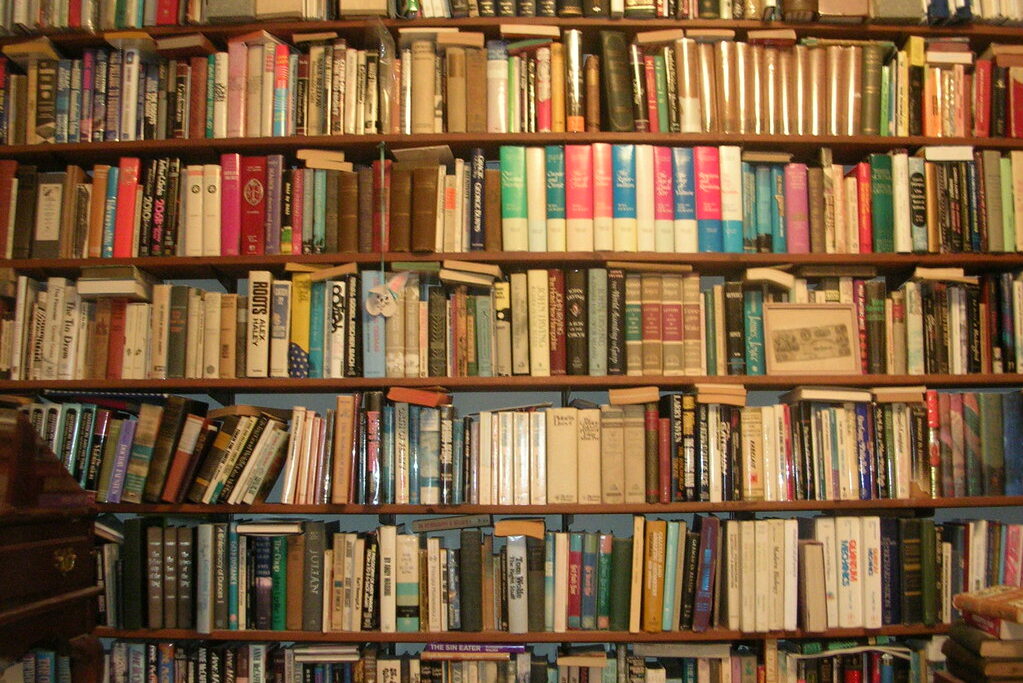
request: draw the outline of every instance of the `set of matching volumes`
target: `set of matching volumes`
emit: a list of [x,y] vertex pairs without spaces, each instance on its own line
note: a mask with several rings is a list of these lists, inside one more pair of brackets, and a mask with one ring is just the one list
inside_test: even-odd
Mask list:
[[10,672],[5,668],[3,672],[3,679],[12,683],[19,683],[32,681],[42,683],[65,683],[71,680],[71,658],[67,653],[40,647],[31,650],[23,655],[20,660],[9,664]]
[[739,521],[697,516],[690,522],[633,517],[633,537],[597,532],[545,532],[542,520],[497,521],[493,537],[477,528],[462,528],[460,548],[449,548],[438,535],[403,534],[387,524],[367,533],[339,532],[336,522],[315,521],[202,523],[195,527],[165,525],[159,520],[127,519],[123,544],[106,544],[102,550],[107,624],[129,628],[187,628],[203,633],[219,630],[379,631],[384,632],[503,631],[514,633],[602,630],[637,632],[702,631],[716,627],[747,632],[794,631],[822,632],[828,628],[948,622],[951,608],[952,565],[961,559],[932,520],[861,517]]

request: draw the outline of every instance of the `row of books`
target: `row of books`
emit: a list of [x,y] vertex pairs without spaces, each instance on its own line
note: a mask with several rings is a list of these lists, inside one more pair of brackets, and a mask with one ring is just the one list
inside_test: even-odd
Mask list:
[[635,18],[672,17],[676,18],[778,20],[797,22],[858,23],[869,21],[907,23],[956,23],[973,21],[988,23],[1023,22],[1023,9],[1014,2],[962,4],[940,0],[917,3],[838,2],[831,0],[736,0],[721,2],[698,2],[694,0],[649,1],[640,3],[582,1],[578,0],[501,2],[493,0],[467,0],[446,2],[388,3],[357,3],[346,0],[313,3],[287,2],[268,6],[258,2],[233,3],[216,0],[197,4],[176,0],[135,2],[125,7],[111,0],[92,0],[81,6],[65,2],[41,5],[9,3],[0,17],[0,26],[6,31],[34,31],[43,29],[102,30],[205,23],[246,22],[265,20],[327,20],[355,16],[375,15],[410,18],[497,16],[545,16]]
[[398,533],[397,527],[384,525],[368,533],[342,532],[335,522],[312,521],[204,523],[197,526],[165,526],[160,520],[130,519],[125,522],[123,543],[106,544],[101,552],[107,624],[127,628],[188,628],[205,634],[215,630],[379,631],[383,632],[504,631],[515,633],[603,630],[639,632],[704,631],[714,626],[747,632],[792,631],[822,632],[831,627],[874,628],[893,624],[944,623],[950,620],[955,564],[965,557],[932,520],[861,517],[737,521],[698,516],[691,521],[635,518],[632,538],[597,532],[546,532],[542,520],[499,520],[491,536],[476,528],[462,528],[458,549],[438,535]]
[[923,135],[939,137],[1023,136],[1023,62],[1013,46],[994,44],[976,60],[968,39],[910,37],[902,51],[885,41],[798,40],[794,29],[750,30],[747,42],[737,41],[729,29],[674,29],[638,33],[630,44],[625,31],[601,30],[599,52],[584,55],[581,30],[504,25],[504,40],[486,40],[482,32],[401,29],[398,47],[390,37],[360,50],[332,33],[299,34],[293,45],[263,30],[232,37],[222,52],[201,34],[154,41],[139,33],[127,42],[108,36],[117,49],[86,49],[80,59],[63,58],[45,38],[5,47],[5,53],[26,65],[22,75],[4,65],[0,136],[11,144],[156,139],[395,133],[646,131],[657,132],[793,135]]
[[[1012,373],[1022,366],[1023,347],[1014,334],[1023,308],[1023,280],[1011,273],[966,277],[959,268],[940,272],[918,269],[914,277],[890,291],[883,279],[823,276],[803,278],[773,268],[749,268],[743,276],[716,283],[693,272],[657,272],[667,264],[636,273],[628,263],[612,268],[529,269],[503,275],[497,266],[447,260],[441,264],[408,264],[425,272],[357,271],[354,265],[292,273],[291,279],[275,278],[267,271],[251,271],[246,295],[208,291],[182,285],[156,284],[130,267],[90,269],[77,281],[55,276],[44,282],[20,275],[2,300],[0,372],[12,379],[131,379],[269,377],[492,377],[517,375],[680,376],[795,374],[820,371],[838,375]],[[800,353],[809,338],[821,341],[813,356]],[[806,314],[823,316],[819,324],[806,325]]]
[[914,680],[931,667],[922,639],[906,643],[882,636],[870,640],[816,641],[770,641],[762,649],[743,644],[689,643],[682,645],[648,644],[618,645],[605,651],[604,646],[560,648],[552,658],[534,653],[529,646],[431,643],[421,653],[392,655],[373,645],[226,643],[115,640],[105,655],[104,683],[127,683],[148,670],[159,683],[182,679],[201,683],[233,677],[259,683],[310,680],[340,680],[355,683],[417,683],[445,683],[470,680],[485,683],[567,683],[586,680],[592,683],[684,683],[691,681],[754,683],[759,676],[780,676],[779,680],[813,680],[861,680],[865,681]]
[[39,647],[26,652],[19,660],[7,663],[4,670],[0,671],[0,675],[5,682],[16,683],[28,682],[37,683],[64,683],[71,680],[71,657],[65,652],[47,648]]
[[463,161],[441,151],[426,161],[377,161],[358,169],[339,152],[299,151],[299,164],[289,168],[282,155],[257,156],[221,155],[220,164],[187,164],[179,158],[122,158],[117,165],[97,164],[89,173],[74,164],[61,171],[44,171],[8,160],[0,164],[0,249],[10,257],[124,257],[154,255],[199,256],[360,252],[593,251],[685,253],[886,253],[1017,252],[1023,244],[1022,153],[955,147],[929,147],[912,156],[901,150],[874,154],[854,165],[835,164],[826,148],[815,165],[793,162],[791,153],[743,150],[736,146],[671,147],[597,143],[590,145],[500,148],[500,160],[486,160],[481,149]]

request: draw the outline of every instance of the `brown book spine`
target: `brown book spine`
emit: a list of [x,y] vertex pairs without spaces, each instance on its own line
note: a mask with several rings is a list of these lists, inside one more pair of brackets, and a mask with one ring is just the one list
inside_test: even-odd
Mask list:
[[826,253],[826,237],[824,195],[824,170],[817,167],[809,167],[808,174],[809,213],[810,237],[810,248],[812,253]]
[[338,212],[338,223],[337,248],[340,253],[353,253],[359,251],[359,231],[358,227],[359,207],[359,188],[358,177],[355,172],[341,171],[338,176],[338,188],[337,199],[339,207]]
[[373,223],[373,176],[371,167],[358,168],[357,174],[358,178],[358,227],[357,231],[358,239],[358,252],[363,253],[371,252],[373,247],[373,237],[372,233]]
[[584,64],[585,112],[586,132],[599,132],[601,128],[600,83],[600,59],[595,55],[587,55]]
[[465,48],[465,92],[473,95],[465,98],[465,121],[466,131],[472,133],[481,133],[486,132],[487,124],[487,90],[486,77],[487,59],[485,50],[481,48]]
[[285,625],[288,630],[302,630],[303,574],[305,550],[305,539],[304,534],[293,535],[288,539],[286,563],[286,608]]
[[390,200],[390,219],[389,224],[390,250],[396,252],[407,252],[411,250],[411,230],[412,190],[411,186],[412,178],[412,170],[405,168],[392,168],[391,175]]
[[499,169],[486,169],[484,173],[485,177],[484,184],[484,250],[489,251],[501,251],[503,241],[501,207],[501,181]]
[[[411,246],[413,252],[433,252],[435,245],[437,201],[437,188],[438,176],[436,167],[429,166],[414,169],[412,173],[412,197]],[[496,188],[500,193],[500,185]]]
[[550,355],[550,369],[551,375],[566,375],[567,365],[565,315],[565,274],[561,269],[553,268],[548,270],[549,333]]
[[191,59],[191,77],[188,107],[189,105],[188,128],[187,137],[193,139],[205,137],[206,119],[208,61],[206,57],[197,56]]
[[446,49],[445,58],[445,85],[446,89],[445,96],[447,132],[460,133],[467,131],[467,95],[466,52],[465,48],[453,46]]
[[340,204],[339,193],[340,171],[334,170],[326,170],[326,186],[324,230],[324,253],[337,253],[339,249],[339,218]]
[[88,379],[106,379],[107,351],[109,343],[110,325],[113,301],[108,298],[101,298],[96,301],[94,332],[89,341],[86,375]]

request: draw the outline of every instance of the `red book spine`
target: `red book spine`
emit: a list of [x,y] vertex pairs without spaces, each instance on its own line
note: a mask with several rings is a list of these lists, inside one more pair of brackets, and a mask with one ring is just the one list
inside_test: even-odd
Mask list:
[[985,138],[991,136],[991,59],[978,59],[973,66],[973,133],[975,137]]
[[647,105],[650,132],[663,132],[660,126],[657,103],[656,84],[656,74],[653,56],[647,54],[644,58],[644,70]]
[[113,257],[135,257],[134,251],[136,222],[136,198],[140,169],[140,159],[131,157],[123,157],[120,161],[119,169],[117,202],[116,206],[113,253]]
[[265,225],[267,162],[266,157],[254,156],[252,157],[242,157],[240,179],[242,205],[241,222],[241,253],[260,255],[265,253]]
[[1009,70],[1009,91],[1010,137],[1023,137],[1023,72],[1023,68],[1019,67],[1011,67]]
[[68,7],[68,27],[74,29],[81,28],[82,6],[82,0],[69,0]]
[[570,628],[578,628],[581,621],[581,584],[582,562],[582,543],[580,542],[570,544],[568,574],[568,596],[567,615]]
[[374,251],[389,251],[389,226],[390,218],[389,214],[391,182],[391,160],[386,160],[381,164],[380,159],[372,162],[373,190],[373,212],[372,225],[373,229],[372,242]]
[[178,24],[178,0],[157,0],[156,21],[156,25],[163,26],[172,26]]
[[191,75],[189,98],[189,112],[187,137],[192,139],[205,138],[206,130],[207,85],[208,67],[208,61],[206,57],[197,56],[190,59]]
[[671,503],[671,422],[670,418],[662,417],[658,419],[658,432],[659,492],[659,502],[664,503]]
[[872,253],[872,226],[870,166],[868,162],[860,162],[855,169],[857,182],[858,204],[858,219],[859,253]]
[[565,297],[564,272],[560,269],[548,269],[549,323],[550,355],[550,369],[551,375],[565,375],[567,370],[567,356],[565,318]]
[[240,254],[242,200],[241,193],[241,157],[236,153],[226,153],[221,155],[221,255],[236,255]]
[[787,500],[796,500],[795,481],[795,466],[792,440],[791,435],[791,417],[789,404],[781,404],[784,429],[783,435],[784,443],[784,453],[782,454],[783,474],[786,484]]
[[856,311],[861,362],[861,373],[867,373],[868,362],[867,357],[867,336],[865,314],[866,303],[865,288],[865,281],[861,279],[853,279],[853,299]]
[[106,374],[106,379],[121,379],[123,363],[123,353],[125,342],[126,306],[126,300],[117,299],[112,301],[109,328]]
[[937,496],[940,490],[940,471],[941,459],[940,436],[940,413],[938,395],[936,390],[927,390],[925,394],[928,428],[928,437],[927,444],[930,468],[930,490],[932,496]]

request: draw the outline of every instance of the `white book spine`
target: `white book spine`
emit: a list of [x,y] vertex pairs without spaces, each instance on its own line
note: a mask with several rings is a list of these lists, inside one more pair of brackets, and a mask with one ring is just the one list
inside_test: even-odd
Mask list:
[[136,140],[137,116],[137,102],[140,74],[140,51],[136,48],[123,49],[122,66],[120,129],[119,140],[124,141],[131,141]]
[[729,145],[724,145],[719,148],[721,211],[722,222],[727,225],[729,221],[741,225],[743,220],[742,173],[741,150],[739,146]]
[[203,354],[202,344],[204,340],[203,327],[203,312],[201,292],[194,288],[189,290],[187,308],[185,363],[185,375],[189,378],[201,378]]
[[345,67],[344,114],[344,130],[346,134],[356,134],[357,117],[357,87],[359,62],[358,57],[358,50],[354,48],[346,48]]
[[636,242],[638,251],[656,251],[656,237],[654,215],[654,188],[653,149],[651,145],[635,145],[636,223]]
[[220,321],[221,293],[213,291],[203,292],[203,342],[202,377],[214,379],[219,377],[220,345]]
[[601,492],[601,443],[600,412],[599,408],[579,409],[577,416],[577,448],[578,502],[584,504],[600,504],[602,499]]
[[522,411],[512,411],[512,424],[513,480],[510,488],[512,492],[512,503],[516,505],[528,505],[530,500],[530,414]]
[[478,503],[482,505],[489,505],[493,503],[491,495],[491,483],[493,475],[493,452],[492,429],[494,414],[489,411],[481,411],[479,415],[479,453],[478,476]]
[[796,630],[798,614],[798,524],[796,519],[784,519],[784,610],[783,629],[791,631]]
[[347,280],[341,279],[328,281],[325,287],[325,297],[324,308],[326,315],[325,325],[327,334],[325,359],[326,363],[326,377],[333,378],[344,378],[344,368],[346,333],[345,305],[347,293]]
[[202,237],[202,256],[219,256],[221,252],[221,167],[216,164],[207,164],[202,167],[202,178],[203,188],[201,233]]
[[504,133],[509,132],[508,117],[508,57],[496,58],[492,54],[487,61],[487,132],[494,133]]
[[47,280],[47,290],[45,323],[42,347],[42,359],[40,379],[57,379],[59,351],[59,338],[63,317],[66,291],[68,284],[66,278],[52,277]]
[[769,630],[771,615],[771,603],[772,539],[771,535],[770,520],[756,520],[754,527],[755,540],[754,549],[755,576],[754,581],[754,631],[761,632]]
[[892,156],[892,187],[894,247],[897,253],[908,253],[912,251],[912,244],[909,189],[909,164],[907,152],[894,152]]
[[[246,72],[244,106],[244,115],[245,135],[255,137],[263,135],[261,109],[263,98],[263,45],[258,43],[248,44],[246,51]],[[267,130],[265,134],[270,134]]]
[[863,626],[863,601],[861,520],[857,517],[842,516],[835,519],[835,538],[837,554],[836,558],[838,579],[838,615],[839,627],[848,627],[855,628]]
[[289,443],[282,476],[282,482],[281,503],[290,504],[295,502],[295,495],[298,470],[298,459],[304,423],[305,407],[293,407],[289,433]]
[[[75,367],[74,379],[86,379],[86,368],[89,351],[89,325],[95,321],[95,302],[81,301],[79,308],[78,322],[79,326],[78,332],[77,355]],[[9,342],[13,332],[6,334],[4,352],[9,354]]]
[[[740,573],[742,577],[755,577],[757,572],[755,555],[756,549],[756,530],[757,520],[740,520],[739,525],[739,560]],[[741,580],[740,585],[739,603],[740,607],[739,620],[739,629],[751,632],[756,629],[756,589],[755,580]]]
[[153,286],[153,303],[151,323],[152,337],[152,348],[149,379],[165,379],[167,375],[168,345],[167,333],[169,322],[171,284],[158,284]]
[[774,416],[774,405],[761,406],[761,422],[762,428],[761,433],[762,437],[761,442],[761,477],[763,484],[764,501],[778,501],[777,478],[778,466],[775,434],[776,424]]
[[543,147],[534,146],[525,148],[526,169],[527,229],[529,251],[565,251],[564,233],[556,235],[548,247],[548,223],[546,213],[546,182],[545,151]]
[[69,285],[65,291],[65,299],[62,313],[60,330],[58,342],[59,346],[57,379],[74,379],[75,377],[78,354],[80,305],[81,301],[74,285]]
[[492,441],[495,447],[495,460],[497,464],[496,493],[493,499],[500,505],[510,505],[514,503],[515,481],[514,422],[513,411],[501,411],[496,414],[496,418],[492,423],[494,434]]
[[534,411],[529,414],[529,496],[528,503],[534,505],[546,505],[547,501],[546,436],[546,414],[542,411]]
[[507,574],[506,578],[508,610],[508,633],[528,633],[528,598],[526,578],[526,538],[522,535],[514,535],[507,538]]
[[246,372],[248,377],[268,377],[271,288],[272,278],[268,271],[251,271],[249,278],[248,311],[248,344],[246,356]]
[[228,57],[226,52],[217,52],[214,57],[214,76],[213,101],[213,138],[227,138],[227,103]]
[[864,628],[882,628],[882,569],[880,524],[879,517],[873,516],[866,516],[861,519],[862,535],[862,544],[861,549],[864,603],[863,608]]
[[380,601],[380,631],[386,633],[396,632],[396,558],[397,554],[396,543],[396,527],[392,525],[382,525],[379,529],[378,535],[379,545],[379,565],[380,571],[378,592]]
[[193,257],[202,256],[205,241],[203,221],[205,216],[204,197],[204,167],[200,165],[188,165],[185,173],[187,188],[185,210],[184,251],[183,255]]

